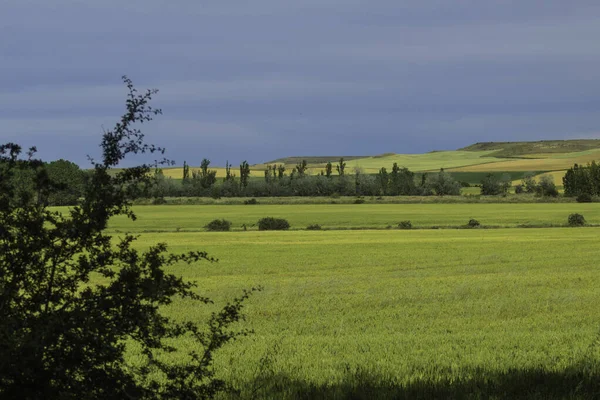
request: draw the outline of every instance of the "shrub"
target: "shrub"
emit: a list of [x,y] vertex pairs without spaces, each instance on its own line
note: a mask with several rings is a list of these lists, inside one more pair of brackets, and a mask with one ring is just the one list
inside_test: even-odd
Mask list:
[[582,193],[577,196],[576,201],[579,203],[591,203],[592,201],[592,196],[588,193]]
[[215,219],[206,225],[205,228],[209,231],[230,231],[231,226],[231,222],[224,219]]
[[525,192],[525,190],[522,184],[517,184],[515,187],[515,194],[521,194]]
[[365,203],[365,202],[364,198],[360,197],[358,197],[354,200],[354,204],[361,204]]
[[267,230],[287,230],[290,226],[287,220],[279,218],[267,217],[258,220],[258,226],[260,231]]
[[474,219],[470,219],[468,223],[467,224],[468,227],[472,228],[476,228],[481,226],[480,222],[478,220]]
[[250,198],[252,199],[244,200],[244,204],[247,205],[254,205],[259,204],[257,200],[254,198]]
[[412,225],[411,221],[407,220],[405,221],[401,221],[398,226],[401,229],[412,229]]
[[568,225],[571,226],[584,226],[585,224],[585,220],[583,215],[576,213],[574,213],[569,215],[568,220]]
[[306,229],[309,230],[320,230],[323,228],[318,224],[310,224],[312,225],[308,225]]
[[163,205],[167,203],[167,201],[163,198],[165,197],[157,197],[153,199],[152,202],[153,205]]

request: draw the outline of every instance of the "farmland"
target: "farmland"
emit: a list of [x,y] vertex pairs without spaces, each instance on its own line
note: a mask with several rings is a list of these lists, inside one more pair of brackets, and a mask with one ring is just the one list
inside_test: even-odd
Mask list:
[[[600,160],[600,140],[567,140],[565,141],[515,142],[501,142],[479,143],[452,151],[436,151],[420,154],[403,154],[389,153],[373,156],[350,156],[345,158],[348,174],[358,170],[362,173],[376,174],[383,166],[389,171],[394,163],[418,173],[439,171],[441,167],[453,175],[454,179],[476,185],[489,173],[497,175],[508,174],[514,182],[518,183],[524,174],[530,172],[539,175],[549,172],[558,186],[562,185],[561,180],[566,170],[576,164],[585,165],[590,162]],[[289,157],[276,160],[269,163],[260,163],[251,166],[251,179],[262,179],[267,165],[284,164],[288,174],[304,159],[308,162],[306,173],[316,175],[324,171],[327,161],[333,162],[333,174],[340,157],[313,157]],[[181,167],[163,169],[163,175],[179,181],[184,173]],[[217,178],[225,178],[225,168],[213,166]],[[231,172],[236,173],[238,168],[234,165]],[[190,171],[199,171],[198,167],[191,167]]]
[[224,218],[233,222],[233,230],[241,230],[244,224],[251,230],[257,230],[253,225],[261,218],[267,216],[285,218],[289,221],[292,229],[303,229],[310,224],[319,224],[326,229],[383,229],[389,226],[396,227],[400,221],[410,220],[415,227],[430,228],[434,226],[445,227],[454,227],[466,224],[469,219],[475,218],[483,225],[502,227],[516,227],[520,225],[543,226],[556,226],[565,224],[570,213],[576,212],[584,215],[589,224],[600,224],[600,209],[596,204],[572,203],[522,204],[484,204],[320,204],[256,205],[252,206],[242,205],[141,206],[136,208],[138,219],[133,225],[124,217],[115,218],[109,226],[110,231],[123,231],[132,230],[138,232],[158,231],[162,232],[177,231],[204,231],[204,226],[212,220]]
[[[241,391],[225,397],[258,398],[481,398],[548,397],[592,398],[599,389],[597,337],[600,324],[598,259],[600,255],[597,239],[600,228],[513,228],[521,223],[563,225],[569,212],[581,212],[590,223],[600,223],[600,212],[594,204],[441,204],[367,205],[156,206],[136,207],[139,221],[114,220],[109,229],[117,235],[123,231],[142,232],[137,244],[141,249],[159,241],[168,243],[172,252],[202,249],[221,261],[175,268],[174,273],[199,282],[199,291],[222,305],[245,288],[260,285],[265,289],[248,300],[246,321],[241,326],[256,331],[218,353],[217,373]],[[264,215],[286,217],[294,230],[315,222],[333,230],[317,232],[298,230],[279,232],[239,231],[241,224],[251,224]],[[382,228],[406,219],[421,227],[462,225],[471,217],[485,224],[514,227],[510,229],[343,230],[347,228]],[[200,308],[180,299],[165,311],[172,316],[202,321],[213,308]],[[215,217],[232,220],[237,232],[205,233],[201,227]]]

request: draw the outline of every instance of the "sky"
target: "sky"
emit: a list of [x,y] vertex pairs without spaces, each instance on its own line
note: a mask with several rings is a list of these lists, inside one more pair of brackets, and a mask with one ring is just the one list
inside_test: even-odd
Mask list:
[[0,141],[38,147],[38,156],[46,160],[69,159],[85,167],[88,155],[97,158],[102,129],[110,129],[123,112],[126,90],[120,77],[127,74],[139,89],[158,88],[152,103],[164,113],[142,129],[150,142],[167,147],[167,156],[178,164],[198,165],[206,157],[215,165],[263,162],[286,156],[373,155],[390,152],[413,153],[455,149],[475,142],[583,138],[600,138],[600,0],[127,0],[0,0]]

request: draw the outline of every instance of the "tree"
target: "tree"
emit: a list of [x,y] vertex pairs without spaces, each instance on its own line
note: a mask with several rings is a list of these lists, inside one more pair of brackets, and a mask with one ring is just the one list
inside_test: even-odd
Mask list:
[[183,176],[182,178],[184,183],[188,182],[188,181],[190,177],[189,165],[184,160],[183,169]]
[[537,183],[535,179],[535,174],[532,172],[526,172],[523,177],[522,180],[522,185],[526,193],[535,193],[537,185]]
[[225,166],[226,171],[226,175],[224,179],[225,182],[233,181],[236,175],[231,172],[231,167],[232,165],[227,162],[229,161],[226,161],[226,168]]
[[295,170],[296,171],[298,176],[301,177],[303,177],[308,169],[306,160],[302,160],[301,162],[296,165]]
[[201,162],[200,173],[193,172],[192,175],[194,180],[198,180],[202,188],[208,189],[212,187],[216,181],[216,170],[209,170],[208,168],[210,164],[210,160],[204,158]]
[[506,194],[510,188],[511,182],[510,176],[504,173],[500,179],[496,176],[490,173],[488,173],[481,182],[481,195],[495,195]]
[[377,183],[380,189],[381,193],[381,195],[385,195],[388,194],[388,190],[389,182],[390,178],[386,168],[382,167],[379,171],[378,175],[377,176]]
[[[62,214],[47,208],[41,200],[52,191],[52,183],[42,162],[34,158],[35,148],[30,149],[25,160],[20,159],[21,147],[11,143],[0,146],[0,398],[41,399],[117,399],[134,398],[138,399],[209,398],[224,388],[225,383],[215,378],[213,367],[213,353],[228,342],[248,332],[230,330],[230,325],[241,318],[242,301],[251,293],[246,292],[210,318],[205,328],[191,321],[174,320],[161,313],[160,308],[178,297],[200,304],[210,303],[210,299],[197,295],[192,284],[166,271],[176,261],[191,264],[201,261],[214,261],[205,252],[193,251],[183,254],[168,254],[166,244],[157,244],[142,253],[131,247],[137,238],[127,233],[117,240],[104,232],[110,218],[120,214],[136,220],[125,186],[150,183],[152,177],[150,165],[113,170],[125,157],[132,154],[164,152],[161,148],[144,143],[144,136],[134,124],[148,121],[161,112],[148,104],[156,90],[139,94],[128,77],[123,77],[128,90],[125,113],[113,129],[104,132],[101,143],[102,160],[95,162],[80,202]],[[21,192],[11,179],[18,169],[33,171],[35,192]],[[175,338],[185,338],[195,342],[200,351],[172,347]],[[127,363],[124,353],[131,349],[130,343],[140,349],[135,365]],[[165,361],[156,355],[182,351],[181,361]]]
[[412,195],[416,193],[416,187],[414,179],[414,173],[405,167],[401,168],[394,162],[390,176],[390,188],[389,190],[391,195]]
[[247,161],[243,161],[240,165],[240,187],[246,188],[248,184],[248,179],[250,175],[250,169],[249,165]]
[[548,175],[543,175],[540,179],[539,183],[536,188],[536,194],[540,196],[546,196],[557,197],[559,194],[552,177]]
[[426,188],[428,186],[435,194],[439,196],[450,195],[460,195],[461,188],[459,183],[453,179],[451,175],[444,171],[443,167],[437,174],[432,175],[428,176],[425,184]]
[[326,164],[325,171],[325,176],[328,178],[330,178],[332,174],[332,163],[330,161]]
[[340,177],[344,175],[346,164],[343,157],[341,157],[336,167],[338,173]]
[[61,206],[70,205],[75,205],[82,194],[85,174],[75,163],[61,159],[48,163],[45,167],[49,180],[54,184],[54,189],[50,191],[47,202],[51,205],[57,205]]
[[278,175],[278,179],[280,180],[284,178],[285,174],[286,168],[284,164],[280,164],[277,168]]

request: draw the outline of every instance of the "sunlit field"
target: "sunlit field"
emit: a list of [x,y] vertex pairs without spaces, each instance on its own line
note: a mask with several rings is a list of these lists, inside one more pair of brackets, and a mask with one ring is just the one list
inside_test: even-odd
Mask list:
[[202,226],[214,218],[229,218],[237,229],[266,215],[288,218],[293,228],[303,228],[310,223],[319,223],[328,228],[383,227],[408,219],[418,226],[463,224],[472,217],[486,224],[512,226],[527,223],[565,224],[569,212],[581,212],[591,222],[600,222],[600,212],[595,204],[434,205],[173,206],[137,207],[139,221],[114,220],[110,228],[116,236],[125,231],[142,232],[136,246],[143,249],[157,242],[167,242],[171,251],[206,250],[220,262],[174,267],[172,272],[199,283],[198,291],[216,300],[215,307],[199,307],[179,300],[165,311],[172,316],[200,320],[243,290],[259,285],[265,288],[247,301],[247,320],[238,327],[253,329],[255,333],[225,348],[217,357],[217,373],[238,389],[223,396],[229,398],[515,398],[592,398],[599,386],[597,341],[600,324],[600,276],[598,239],[600,227],[564,228],[353,230],[260,232],[255,230],[217,233],[202,232]]

